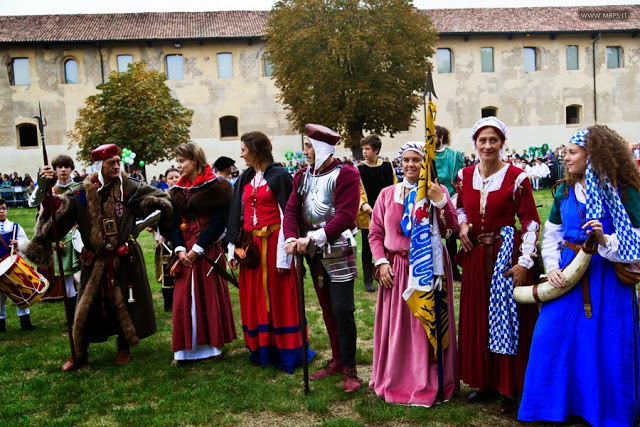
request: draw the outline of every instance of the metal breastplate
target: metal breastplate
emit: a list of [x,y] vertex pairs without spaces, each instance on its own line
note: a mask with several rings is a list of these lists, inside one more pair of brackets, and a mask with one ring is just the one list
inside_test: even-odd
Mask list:
[[300,193],[302,197],[302,229],[313,230],[321,228],[330,220],[335,216],[335,195],[336,183],[341,167],[339,166],[325,174],[317,175],[311,175],[308,169],[305,173],[304,182],[300,189]]

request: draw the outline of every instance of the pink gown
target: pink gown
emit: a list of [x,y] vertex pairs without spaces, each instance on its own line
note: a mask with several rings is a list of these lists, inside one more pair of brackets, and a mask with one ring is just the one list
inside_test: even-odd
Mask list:
[[[375,259],[386,258],[393,263],[394,285],[391,289],[379,286],[374,331],[373,369],[369,388],[388,403],[428,406],[432,406],[437,401],[438,381],[438,367],[433,348],[421,323],[411,312],[401,295],[407,287],[409,270],[408,257],[400,254],[391,255],[389,251],[398,252],[410,248],[410,241],[402,232],[399,227],[404,208],[400,201],[402,193],[402,183],[382,189],[372,215],[369,237],[370,246]],[[450,259],[443,244],[444,266],[447,280],[450,344],[443,352],[444,390],[444,397],[447,401],[458,387],[456,368],[456,335],[452,273]],[[449,202],[441,209],[436,210],[441,234],[448,229],[457,230],[457,216],[451,200],[447,197]],[[444,213],[444,222],[440,213]],[[442,186],[444,193],[446,188]]]

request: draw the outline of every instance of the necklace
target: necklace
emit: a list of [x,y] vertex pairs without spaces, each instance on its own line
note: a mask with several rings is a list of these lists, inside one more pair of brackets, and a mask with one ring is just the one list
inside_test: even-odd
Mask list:
[[[253,213],[252,218],[252,225],[255,226],[258,224],[257,211],[257,193],[259,188],[264,180],[264,175],[261,175],[260,180],[257,185],[255,185],[251,193],[250,197],[252,205],[252,209]],[[254,179],[254,184],[255,184],[255,177]]]

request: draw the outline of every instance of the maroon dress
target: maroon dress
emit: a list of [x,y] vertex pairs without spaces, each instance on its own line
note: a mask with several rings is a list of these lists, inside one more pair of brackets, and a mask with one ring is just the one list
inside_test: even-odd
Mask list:
[[[226,343],[232,342],[236,337],[235,326],[228,285],[224,278],[214,272],[209,273],[211,266],[200,256],[189,269],[181,264],[175,282],[173,308],[173,326],[172,351],[193,350],[192,323],[192,301],[195,302],[196,345],[204,345],[220,348]],[[227,181],[216,179],[208,166],[206,174],[198,176],[194,183],[181,179],[171,192],[174,205],[174,243],[176,247],[183,246],[188,254],[196,243],[205,249],[205,253],[213,260],[217,260],[220,265],[225,267],[224,255],[221,243],[213,243],[218,239],[226,224],[226,214],[230,202],[231,188]],[[197,354],[187,358],[200,358]]]
[[[464,208],[471,229],[468,235],[474,244],[470,252],[460,251],[455,259],[463,268],[460,298],[458,354],[460,379],[471,387],[486,390],[496,389],[505,395],[512,396],[523,390],[524,378],[533,331],[538,313],[537,305],[518,305],[519,331],[518,353],[514,355],[493,354],[488,348],[489,338],[489,298],[491,284],[486,281],[486,251],[491,249],[491,272],[495,263],[501,242],[499,237],[492,247],[477,244],[477,237],[484,233],[499,233],[503,226],[516,227],[516,216],[524,229],[533,221],[539,225],[539,219],[530,182],[527,177],[518,185],[516,181],[523,170],[509,164],[499,189],[487,193],[485,212],[481,215],[481,191],[474,189],[473,180],[475,165],[461,170],[462,180],[458,180],[458,208]],[[514,237],[513,265],[518,264],[519,250],[522,241],[520,232],[515,232]],[[527,285],[533,284],[533,276],[530,269],[527,275]]]

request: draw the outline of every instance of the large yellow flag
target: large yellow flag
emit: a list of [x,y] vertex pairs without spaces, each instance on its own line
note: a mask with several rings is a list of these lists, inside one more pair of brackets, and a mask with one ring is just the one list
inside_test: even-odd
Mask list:
[[403,292],[403,297],[414,315],[421,321],[428,335],[436,356],[448,347],[449,342],[447,301],[445,276],[438,277],[434,276],[432,244],[441,244],[440,236],[432,236],[432,227],[430,221],[430,213],[431,207],[427,192],[435,175],[435,124],[436,106],[430,99],[426,107],[426,142],[423,148],[424,161],[421,170],[417,190],[410,195],[409,204],[413,204],[411,212],[411,239],[409,259],[409,281],[407,289]]

